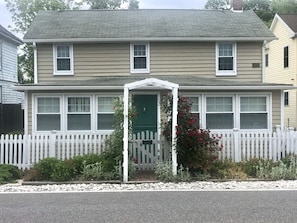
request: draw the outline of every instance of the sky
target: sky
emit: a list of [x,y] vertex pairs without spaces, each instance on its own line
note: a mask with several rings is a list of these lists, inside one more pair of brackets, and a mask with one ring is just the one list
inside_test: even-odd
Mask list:
[[[139,5],[140,9],[203,9],[205,4],[206,4],[207,0],[139,0]],[[11,15],[10,13],[6,8],[6,4],[4,0],[0,0],[0,24],[5,28],[11,31],[11,27],[13,27],[14,26],[11,19]],[[17,35],[19,38],[23,38],[21,36]]]

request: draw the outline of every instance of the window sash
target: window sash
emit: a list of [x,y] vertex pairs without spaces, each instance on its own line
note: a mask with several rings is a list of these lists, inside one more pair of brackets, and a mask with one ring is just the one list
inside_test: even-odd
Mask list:
[[240,97],[240,110],[243,114],[243,112],[249,113],[252,112],[256,113],[261,112],[263,113],[264,111],[266,114],[267,110],[267,102],[266,97]]
[[114,129],[115,118],[114,115],[114,102],[116,99],[116,97],[98,97],[97,102],[98,105],[97,110],[98,108],[97,117],[97,130],[110,130]]
[[90,113],[90,98],[88,97],[68,97],[68,113]]
[[284,92],[284,105],[287,106],[289,105],[289,92],[287,91],[288,92]]
[[54,45],[54,74],[73,74],[73,49],[72,45],[68,44],[57,44],[59,45]]
[[149,44],[147,43],[137,43],[133,44],[132,42],[131,47],[130,53],[131,55],[131,73],[149,73]]
[[233,44],[231,43],[219,43],[218,68],[218,70],[234,70],[234,59]]
[[289,50],[288,46],[286,47],[284,47],[284,68],[289,67]]

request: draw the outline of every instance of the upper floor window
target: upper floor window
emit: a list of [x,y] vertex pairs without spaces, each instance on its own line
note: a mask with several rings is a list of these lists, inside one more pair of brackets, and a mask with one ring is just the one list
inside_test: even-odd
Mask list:
[[284,68],[285,68],[289,67],[289,49],[287,45],[285,48],[284,46]]
[[286,91],[284,93],[284,105],[287,106],[289,105],[289,93],[290,92]]
[[150,71],[150,55],[149,44],[147,43],[132,43],[130,47],[130,67],[131,73],[149,73]]
[[216,75],[236,75],[236,43],[224,42],[220,42],[216,44]]
[[54,45],[53,53],[54,55],[54,74],[59,75],[73,75],[73,46],[70,44],[57,44],[59,45]]

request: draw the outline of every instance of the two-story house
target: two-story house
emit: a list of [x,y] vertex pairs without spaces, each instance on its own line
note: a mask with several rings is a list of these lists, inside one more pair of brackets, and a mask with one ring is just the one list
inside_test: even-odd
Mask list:
[[[276,14],[270,28],[271,30],[277,38],[274,40],[267,43],[266,48],[266,59],[265,80],[269,82],[277,83],[290,84],[297,86],[297,41],[296,37],[297,31],[297,14]],[[296,89],[293,89],[284,91],[283,101],[282,103],[284,107],[284,125],[287,127],[292,127],[297,128],[297,93]]]
[[113,117],[113,98],[124,95],[124,85],[152,78],[160,82],[155,86],[148,86],[130,91],[140,114],[137,120],[136,131],[151,130],[161,133],[161,99],[167,92],[166,88],[162,88],[162,84],[167,82],[177,84],[180,95],[191,97],[193,102],[192,111],[199,117],[200,127],[215,130],[231,130],[235,128],[242,130],[272,130],[275,125],[282,125],[282,92],[290,86],[279,84],[268,84],[263,82],[263,74],[265,54],[263,43],[276,38],[253,11],[245,11],[233,9],[233,10],[103,10],[65,11],[39,11],[23,41],[34,46],[35,69],[34,84],[19,85],[14,88],[25,93],[25,133],[42,133],[54,130],[64,133],[84,132],[88,133],[112,131]]
[[23,101],[23,93],[14,91],[10,88],[18,83],[18,74],[17,49],[20,44],[22,44],[21,40],[15,36],[2,26],[0,24],[0,133],[6,133],[13,130],[22,130],[23,122],[23,111],[21,105]]

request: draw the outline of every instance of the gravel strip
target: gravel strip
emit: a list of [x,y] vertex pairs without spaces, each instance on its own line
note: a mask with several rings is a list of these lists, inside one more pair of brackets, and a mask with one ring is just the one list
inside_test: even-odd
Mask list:
[[93,183],[87,184],[82,183],[80,184],[65,184],[31,185],[22,185],[21,181],[15,184],[6,184],[0,186],[0,193],[8,193],[10,192],[17,193],[48,192],[95,192],[118,191],[180,191],[178,190],[194,191],[237,190],[297,190],[297,180],[291,181],[239,181],[217,182],[205,182],[177,183],[164,183],[160,182],[154,183],[139,183],[117,184],[111,184],[107,183],[97,184]]

